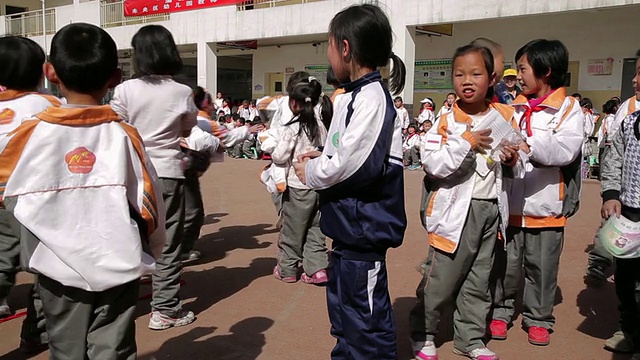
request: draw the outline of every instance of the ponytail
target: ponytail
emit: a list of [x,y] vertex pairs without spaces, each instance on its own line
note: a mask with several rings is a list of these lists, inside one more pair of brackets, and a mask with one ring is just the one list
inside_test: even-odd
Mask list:
[[322,96],[321,111],[322,122],[326,128],[327,130],[330,126],[332,120],[333,112],[333,104],[330,97],[324,95]]
[[[297,122],[300,124],[300,132],[304,131],[311,142],[315,142],[320,137],[320,131],[316,117],[315,108],[318,104],[321,98],[322,90],[322,86],[319,81],[312,77],[308,77],[294,85],[289,94],[290,99],[294,100],[301,108],[296,118],[289,122],[287,125]],[[323,121],[331,121],[333,110],[332,105],[325,105],[332,102],[325,95],[322,99],[322,113]],[[325,115],[327,119],[325,120]]]
[[399,94],[404,88],[405,84],[406,72],[406,68],[404,63],[397,55],[392,52],[390,58],[392,63],[392,67],[390,75],[389,90],[395,95]]

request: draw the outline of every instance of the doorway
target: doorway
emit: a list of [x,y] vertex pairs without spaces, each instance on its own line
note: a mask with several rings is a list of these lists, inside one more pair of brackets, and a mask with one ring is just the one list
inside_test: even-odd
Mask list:
[[284,72],[278,72],[274,73],[266,73],[267,95],[274,96],[284,93]]
[[621,88],[621,97],[623,100],[629,98],[634,95],[634,91],[632,81],[636,73],[636,66],[637,58],[627,58],[623,60],[623,66]]
[[578,92],[579,88],[580,61],[570,61],[569,64],[566,82],[566,88],[567,96]]

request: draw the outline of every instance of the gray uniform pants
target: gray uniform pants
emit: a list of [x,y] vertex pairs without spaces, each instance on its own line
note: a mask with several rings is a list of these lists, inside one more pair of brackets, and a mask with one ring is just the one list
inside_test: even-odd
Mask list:
[[413,165],[416,164],[420,164],[419,150],[414,147],[411,148],[403,152],[403,158],[405,166]]
[[455,301],[456,308],[454,314],[454,347],[465,352],[484,346],[483,339],[486,332],[486,319],[490,310],[491,300],[489,289],[489,276],[493,262],[494,245],[497,237],[499,221],[499,211],[496,201],[474,200],[471,203],[458,248],[454,254],[447,254],[430,246],[425,273],[416,291],[417,302],[410,315],[411,337],[413,341],[434,341],[441,312],[449,304]]
[[[0,299],[5,298],[9,295],[11,289],[14,285],[16,276],[20,263],[20,243],[19,239],[15,234],[20,233],[19,224],[11,213],[4,208],[0,206]],[[42,305],[36,283],[28,294],[27,315],[22,324],[21,337],[23,339],[43,343],[47,343],[48,339],[45,327],[44,314],[42,309]]]
[[278,246],[278,267],[282,277],[297,276],[298,263],[302,261],[303,269],[308,276],[312,276],[316,272],[328,267],[328,257],[326,245],[326,238],[320,230],[319,224],[320,218],[318,194],[312,190],[289,188],[282,197],[282,224]]
[[181,254],[188,254],[193,248],[195,243],[200,236],[200,232],[204,222],[204,208],[198,174],[194,171],[187,171],[185,174],[185,181],[184,185],[185,203],[184,236],[181,246]]
[[553,312],[557,287],[557,280],[560,256],[563,248],[564,228],[527,228],[509,227],[507,231],[507,242],[506,251],[501,254],[496,254],[496,264],[492,277],[492,282],[495,286],[493,315],[492,319],[511,323],[515,312],[515,299],[519,289],[519,285],[523,270],[525,278],[523,301],[523,324],[526,329],[533,326],[551,329],[556,321]]
[[601,246],[599,239],[599,232],[601,227],[604,222],[604,220],[596,232],[594,239],[594,247],[588,254],[588,268],[598,267],[604,271],[613,264],[614,258],[608,251]]
[[182,309],[182,304],[179,296],[181,272],[182,266],[180,258],[181,250],[181,243],[183,238],[185,213],[184,212],[185,197],[184,196],[184,180],[174,179],[162,178],[160,179],[163,189],[163,197],[166,209],[166,236],[167,240],[161,255],[156,261],[156,270],[152,276],[152,295],[151,306],[154,311],[158,311],[166,315],[173,317],[178,316]]
[[38,280],[44,309],[49,337],[50,360],[82,360],[86,359],[107,360],[136,360],[136,348],[134,315],[138,296],[139,284],[137,280],[100,292],[90,292],[76,288],[64,286],[55,280],[40,275]]

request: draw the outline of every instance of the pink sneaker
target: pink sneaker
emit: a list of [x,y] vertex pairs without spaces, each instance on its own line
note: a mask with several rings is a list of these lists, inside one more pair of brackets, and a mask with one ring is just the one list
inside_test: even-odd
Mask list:
[[286,283],[293,283],[297,282],[297,278],[296,276],[282,277],[279,272],[277,264],[274,268],[273,274],[275,278],[282,281]]
[[415,360],[438,360],[437,349],[433,341],[427,341],[423,344],[417,343],[412,343],[412,347],[415,354]]
[[318,285],[325,284],[328,282],[328,278],[327,273],[325,269],[321,269],[315,273],[310,277],[305,273],[304,272],[301,276],[301,281],[304,283],[309,284],[313,284]]

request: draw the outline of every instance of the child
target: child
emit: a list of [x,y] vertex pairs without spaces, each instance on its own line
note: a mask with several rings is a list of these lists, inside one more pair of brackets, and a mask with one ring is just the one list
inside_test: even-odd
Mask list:
[[250,104],[248,100],[243,100],[241,105],[238,109],[237,113],[240,117],[245,119],[247,121],[251,121],[250,116],[251,118]]
[[230,101],[227,99],[223,99],[222,102],[221,111],[223,111],[225,115],[231,115],[232,113],[230,106]]
[[429,98],[424,98],[421,102],[422,106],[423,106],[417,120],[419,124],[420,125],[421,125],[427,120],[431,121],[431,122],[435,121],[435,117],[433,112],[434,106],[433,100]]
[[436,120],[440,119],[442,116],[450,112],[452,109],[457,97],[455,93],[448,93],[446,99],[443,104],[436,117]]
[[595,116],[593,110],[593,104],[589,98],[583,98],[579,103],[584,116],[584,138],[582,150],[582,164],[583,178],[587,178],[588,173],[589,159],[592,155],[592,151],[590,143],[590,137],[592,136],[598,116]]
[[[614,135],[610,149],[604,153],[604,160],[601,165],[602,193],[602,216],[605,220],[611,216],[624,217],[631,221],[636,222],[640,221],[640,196],[637,190],[640,179],[637,174],[637,160],[640,156],[640,111],[636,111],[625,118],[620,126],[620,130]],[[615,285],[618,298],[620,315],[620,330],[605,342],[605,348],[612,351],[634,353],[632,360],[640,360],[640,314],[638,310],[640,306],[640,258],[616,258]],[[640,100],[640,58],[636,64],[636,74],[633,80],[633,85],[636,98]]]
[[421,131],[427,132],[432,128],[433,124],[430,120],[426,120],[422,125],[421,127]]
[[224,113],[221,115],[225,115],[224,110],[222,110],[223,107],[224,97],[222,92],[217,92],[216,97],[214,100],[215,108],[218,111]]
[[163,207],[158,179],[145,151],[143,141],[134,127],[124,123],[108,105],[99,106],[109,88],[120,82],[116,44],[105,31],[93,25],[76,23],[61,28],[52,39],[50,59],[44,70],[47,78],[58,86],[69,103],[59,108],[50,107],[19,126],[0,150],[0,168],[5,169],[0,180],[5,185],[3,202],[22,225],[21,236],[22,263],[26,270],[37,274],[50,340],[50,358],[55,359],[136,359],[135,326],[135,311],[138,299],[139,278],[156,267],[152,255],[159,255],[165,241]]
[[[425,221],[430,243],[428,261],[429,266],[418,288],[418,301],[411,314],[413,349],[418,360],[437,360],[437,350],[434,342],[441,311],[450,303],[455,301],[454,326],[454,353],[478,360],[497,360],[498,356],[486,347],[483,341],[486,330],[486,318],[490,310],[491,296],[489,289],[489,276],[493,262],[493,249],[499,234],[504,237],[508,217],[507,180],[500,165],[489,161],[486,150],[491,149],[490,129],[471,130],[485,121],[505,121],[515,128],[512,108],[498,104],[491,104],[496,75],[493,66],[493,55],[486,47],[467,45],[458,49],[453,58],[453,84],[459,100],[428,134],[426,143],[422,149],[422,164],[430,180]],[[514,167],[518,159],[517,147],[503,146],[500,158],[504,167]]]
[[[33,41],[26,38],[13,36],[0,37],[0,82],[6,86],[0,94],[0,140],[21,125],[24,120],[32,118],[36,114],[51,106],[60,106],[59,100],[52,96],[38,94],[36,90],[43,78],[43,65],[45,61],[45,54],[40,46]],[[20,242],[17,236],[18,224],[12,214],[2,206],[0,207],[0,318],[7,317],[13,314],[6,301],[11,289],[15,284],[16,273],[19,269]],[[27,308],[27,316],[22,325],[20,348],[25,353],[32,354],[46,350],[48,341],[44,321],[41,302],[36,283],[29,292],[29,304]]]
[[[294,163],[296,173],[305,184],[320,193],[322,233],[333,239],[333,248],[328,271],[327,299],[332,335],[338,340],[331,354],[332,360],[357,359],[395,360],[397,356],[395,326],[388,290],[385,260],[387,249],[401,246],[406,226],[403,179],[401,123],[389,92],[396,94],[403,90],[406,69],[401,59],[392,52],[392,30],[387,17],[378,6],[367,4],[350,6],[335,15],[329,26],[328,58],[332,68],[346,92],[336,99],[334,116],[323,153],[316,152],[299,157],[300,163]],[[389,90],[385,88],[380,72],[375,69],[388,65],[391,58],[392,66]]]
[[[333,71],[331,67],[330,66],[327,72],[326,79],[327,84],[332,85],[335,90],[331,96],[331,99],[332,103],[335,102],[335,98],[339,95],[343,94],[345,91],[344,89],[340,87],[340,84]],[[326,127],[328,127],[328,124],[325,124]]]
[[182,69],[182,62],[171,33],[164,27],[157,25],[148,25],[141,28],[132,38],[133,61],[136,77],[121,84],[116,87],[111,105],[116,112],[126,121],[136,127],[143,139],[151,161],[156,169],[162,185],[164,202],[166,206],[166,225],[167,241],[152,278],[153,283],[152,310],[148,327],[153,330],[162,330],[174,326],[182,326],[192,323],[195,319],[193,312],[183,310],[179,295],[181,271],[181,242],[183,238],[184,222],[184,156],[180,147],[180,137],[188,137],[192,129],[197,123],[197,109],[193,100],[192,90],[187,86],[175,82],[172,77]]
[[[522,133],[527,142],[521,147],[529,162],[523,179],[514,179],[510,195],[510,211],[509,226],[506,239],[506,253],[504,257],[496,256],[496,269],[504,269],[494,280],[499,286],[494,297],[495,306],[490,327],[491,336],[495,339],[506,339],[508,324],[514,319],[515,301],[524,265],[525,279],[523,305],[523,326],[528,332],[528,337],[531,344],[543,346],[550,342],[549,333],[555,322],[553,311],[559,264],[567,218],[577,210],[581,179],[580,168],[580,155],[584,137],[584,117],[577,101],[565,93],[564,82],[568,69],[568,50],[559,40],[535,40],[522,47],[516,54],[519,81],[522,86],[522,93],[513,103]],[[506,261],[506,265],[498,263]]]
[[[324,284],[328,281],[326,269],[328,262],[325,237],[320,230],[319,195],[302,183],[292,168],[287,179],[287,191],[283,194],[281,231],[278,243],[279,251],[278,262],[274,269],[274,276],[281,281],[292,283],[297,281],[298,263],[302,263],[303,273],[300,281],[309,284]],[[325,144],[327,132],[322,121],[316,114],[315,108],[321,100],[326,104],[322,106],[330,108],[330,98],[322,96],[322,85],[312,76],[308,80],[299,82],[289,93],[289,104],[295,118],[286,123],[276,146],[271,155],[274,164],[291,166],[301,154],[316,150]]]
[[403,103],[403,98],[399,96],[394,99],[394,103],[399,120],[400,119],[402,126],[403,133],[405,134],[407,133],[410,122],[408,111],[404,108]]
[[603,110],[604,117],[602,121],[598,130],[597,138],[599,151],[599,157],[601,157],[604,149],[610,147],[612,143],[611,142],[619,128],[621,123],[616,121],[616,117],[615,115],[618,109],[618,105],[617,105],[615,100],[608,100],[603,106],[602,110]]
[[517,69],[506,69],[503,74],[503,83],[506,88],[506,92],[508,95],[507,103],[510,104],[516,99],[521,92],[517,85]]
[[412,124],[408,128],[408,134],[403,144],[403,155],[404,165],[406,169],[412,170],[416,170],[420,168],[420,154],[419,156],[420,148],[420,137],[416,130],[416,126]]

